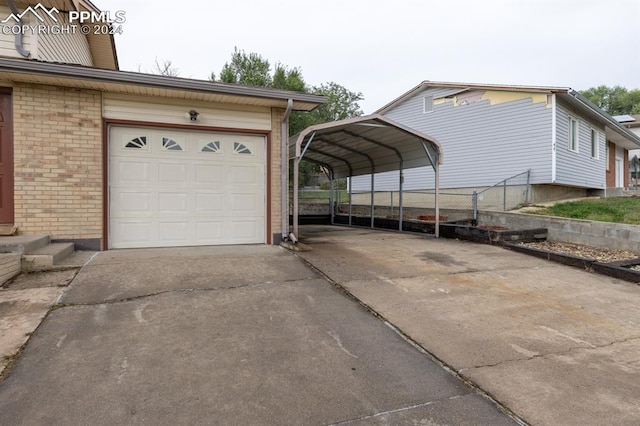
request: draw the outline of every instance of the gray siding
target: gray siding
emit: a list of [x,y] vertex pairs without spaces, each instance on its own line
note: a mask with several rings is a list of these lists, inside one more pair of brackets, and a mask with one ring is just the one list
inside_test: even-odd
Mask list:
[[[568,107],[559,103],[557,109],[557,152],[556,157],[557,165],[556,180],[557,184],[603,189],[605,185],[606,173],[606,146],[604,129],[598,124],[576,113],[571,112]],[[568,121],[570,116],[578,120],[578,152],[569,151],[568,137],[569,129]],[[599,138],[599,154],[597,160],[591,157],[591,128],[598,130]]]
[[[441,168],[440,188],[484,187],[492,185],[502,180],[532,168],[532,183],[551,183],[552,134],[551,108],[546,101],[546,96],[533,98],[526,95],[500,92],[487,92],[488,98],[479,95],[469,97],[469,103],[465,105],[458,103],[453,95],[461,90],[429,88],[385,113],[387,117],[436,138],[443,145],[444,163]],[[405,171],[405,190],[433,188],[434,173],[431,169],[424,168]],[[395,190],[398,186],[398,172],[378,174],[375,181],[376,190]],[[358,177],[353,179],[353,190],[370,190],[370,177]],[[424,96],[434,96],[434,112],[423,113]]]

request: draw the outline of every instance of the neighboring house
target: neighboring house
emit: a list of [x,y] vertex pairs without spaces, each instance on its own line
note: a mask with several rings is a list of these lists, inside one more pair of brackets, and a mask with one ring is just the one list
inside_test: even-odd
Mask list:
[[[638,179],[640,179],[640,149],[639,149],[629,151],[629,162],[630,174],[632,181],[630,182],[630,186],[636,189],[638,188]],[[640,137],[640,114],[636,115],[628,115],[614,116],[615,119],[632,132]]]
[[[606,188],[625,188],[628,184],[628,150],[640,148],[640,139],[573,89],[558,87],[534,87],[434,82],[425,81],[376,112],[433,137],[440,142],[446,153],[441,170],[440,186],[442,190],[466,192],[494,184],[531,168],[529,201],[533,202],[572,196],[581,196],[604,193]],[[415,169],[405,171],[405,190],[432,188],[431,174]],[[397,190],[398,174],[388,173],[376,175],[375,190]],[[354,190],[368,191],[370,187],[368,177],[353,178]]]
[[[20,234],[51,234],[54,240],[74,241],[77,247],[93,249],[259,243],[277,243],[288,231],[283,217],[282,188],[287,189],[280,147],[285,143],[290,110],[310,111],[325,101],[323,97],[278,90],[119,71],[112,35],[50,32],[15,34],[4,29],[0,34],[0,193],[0,223],[17,226]],[[8,0],[0,8],[4,27],[39,22],[39,26],[70,25],[69,16],[75,11],[101,13],[90,2],[81,0],[28,2]]]

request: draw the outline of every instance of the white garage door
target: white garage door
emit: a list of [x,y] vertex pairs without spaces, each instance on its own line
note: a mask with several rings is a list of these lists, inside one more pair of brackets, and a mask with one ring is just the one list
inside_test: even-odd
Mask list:
[[266,211],[265,138],[261,136],[227,134],[113,126],[109,130],[109,239],[111,248],[156,247],[264,243],[266,236],[265,223]]

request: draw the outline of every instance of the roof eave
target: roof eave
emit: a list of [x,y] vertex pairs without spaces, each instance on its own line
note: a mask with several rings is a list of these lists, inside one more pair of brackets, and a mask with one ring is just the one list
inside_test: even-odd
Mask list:
[[12,74],[37,75],[70,80],[80,79],[86,81],[90,81],[151,87],[165,89],[208,93],[251,98],[271,99],[285,102],[289,99],[294,100],[294,110],[310,111],[325,103],[327,98],[322,96],[282,90],[212,82],[206,81],[131,72],[101,69],[83,66],[12,59],[0,58],[0,72],[6,72]]
[[445,87],[469,89],[494,90],[523,92],[540,93],[567,93],[572,89],[565,87],[541,86],[498,85],[494,84],[464,83],[456,82],[439,82],[426,80],[408,91],[376,111],[375,114],[382,114],[419,92],[429,87]]

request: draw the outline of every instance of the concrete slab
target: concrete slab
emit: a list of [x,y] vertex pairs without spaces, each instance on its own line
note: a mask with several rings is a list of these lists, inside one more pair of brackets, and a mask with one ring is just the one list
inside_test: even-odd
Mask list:
[[[404,340],[399,335],[288,252],[272,246],[258,254],[247,248],[247,257],[241,263],[243,249],[232,248],[233,254],[191,251],[175,261],[172,254],[109,252],[81,270],[66,296],[68,300],[87,300],[86,304],[63,306],[51,312],[35,333],[18,361],[0,387],[0,424],[158,424],[332,424],[402,422],[410,424],[470,424],[507,425],[516,423],[490,402]],[[128,294],[130,298],[121,302],[112,297]],[[156,279],[157,287],[153,288],[149,279]],[[132,266],[144,264],[147,269]]]
[[50,307],[62,293],[62,288],[44,288],[42,289],[18,290],[0,290],[0,376],[8,363],[9,359],[17,353],[38,326],[47,313]]
[[636,346],[640,341],[638,310],[640,306],[640,286],[552,263],[496,247],[451,240],[436,240],[415,235],[339,227],[302,227],[302,241],[312,246],[312,251],[299,254],[464,377],[468,378],[532,424],[599,424],[592,419],[605,419],[616,424],[640,424],[640,412],[637,408],[627,409],[640,391],[640,356]]
[[5,289],[16,290],[33,289],[51,287],[67,287],[76,275],[78,271],[77,269],[67,269],[69,270],[26,273],[19,275],[13,280],[5,285]]
[[61,303],[76,304],[123,300],[149,294],[154,294],[186,288],[213,289],[281,280],[296,280],[316,278],[316,274],[280,247],[264,246],[246,246],[245,249],[231,246],[227,248],[214,247],[178,249],[124,250],[102,252],[95,256],[83,269],[64,296]]

